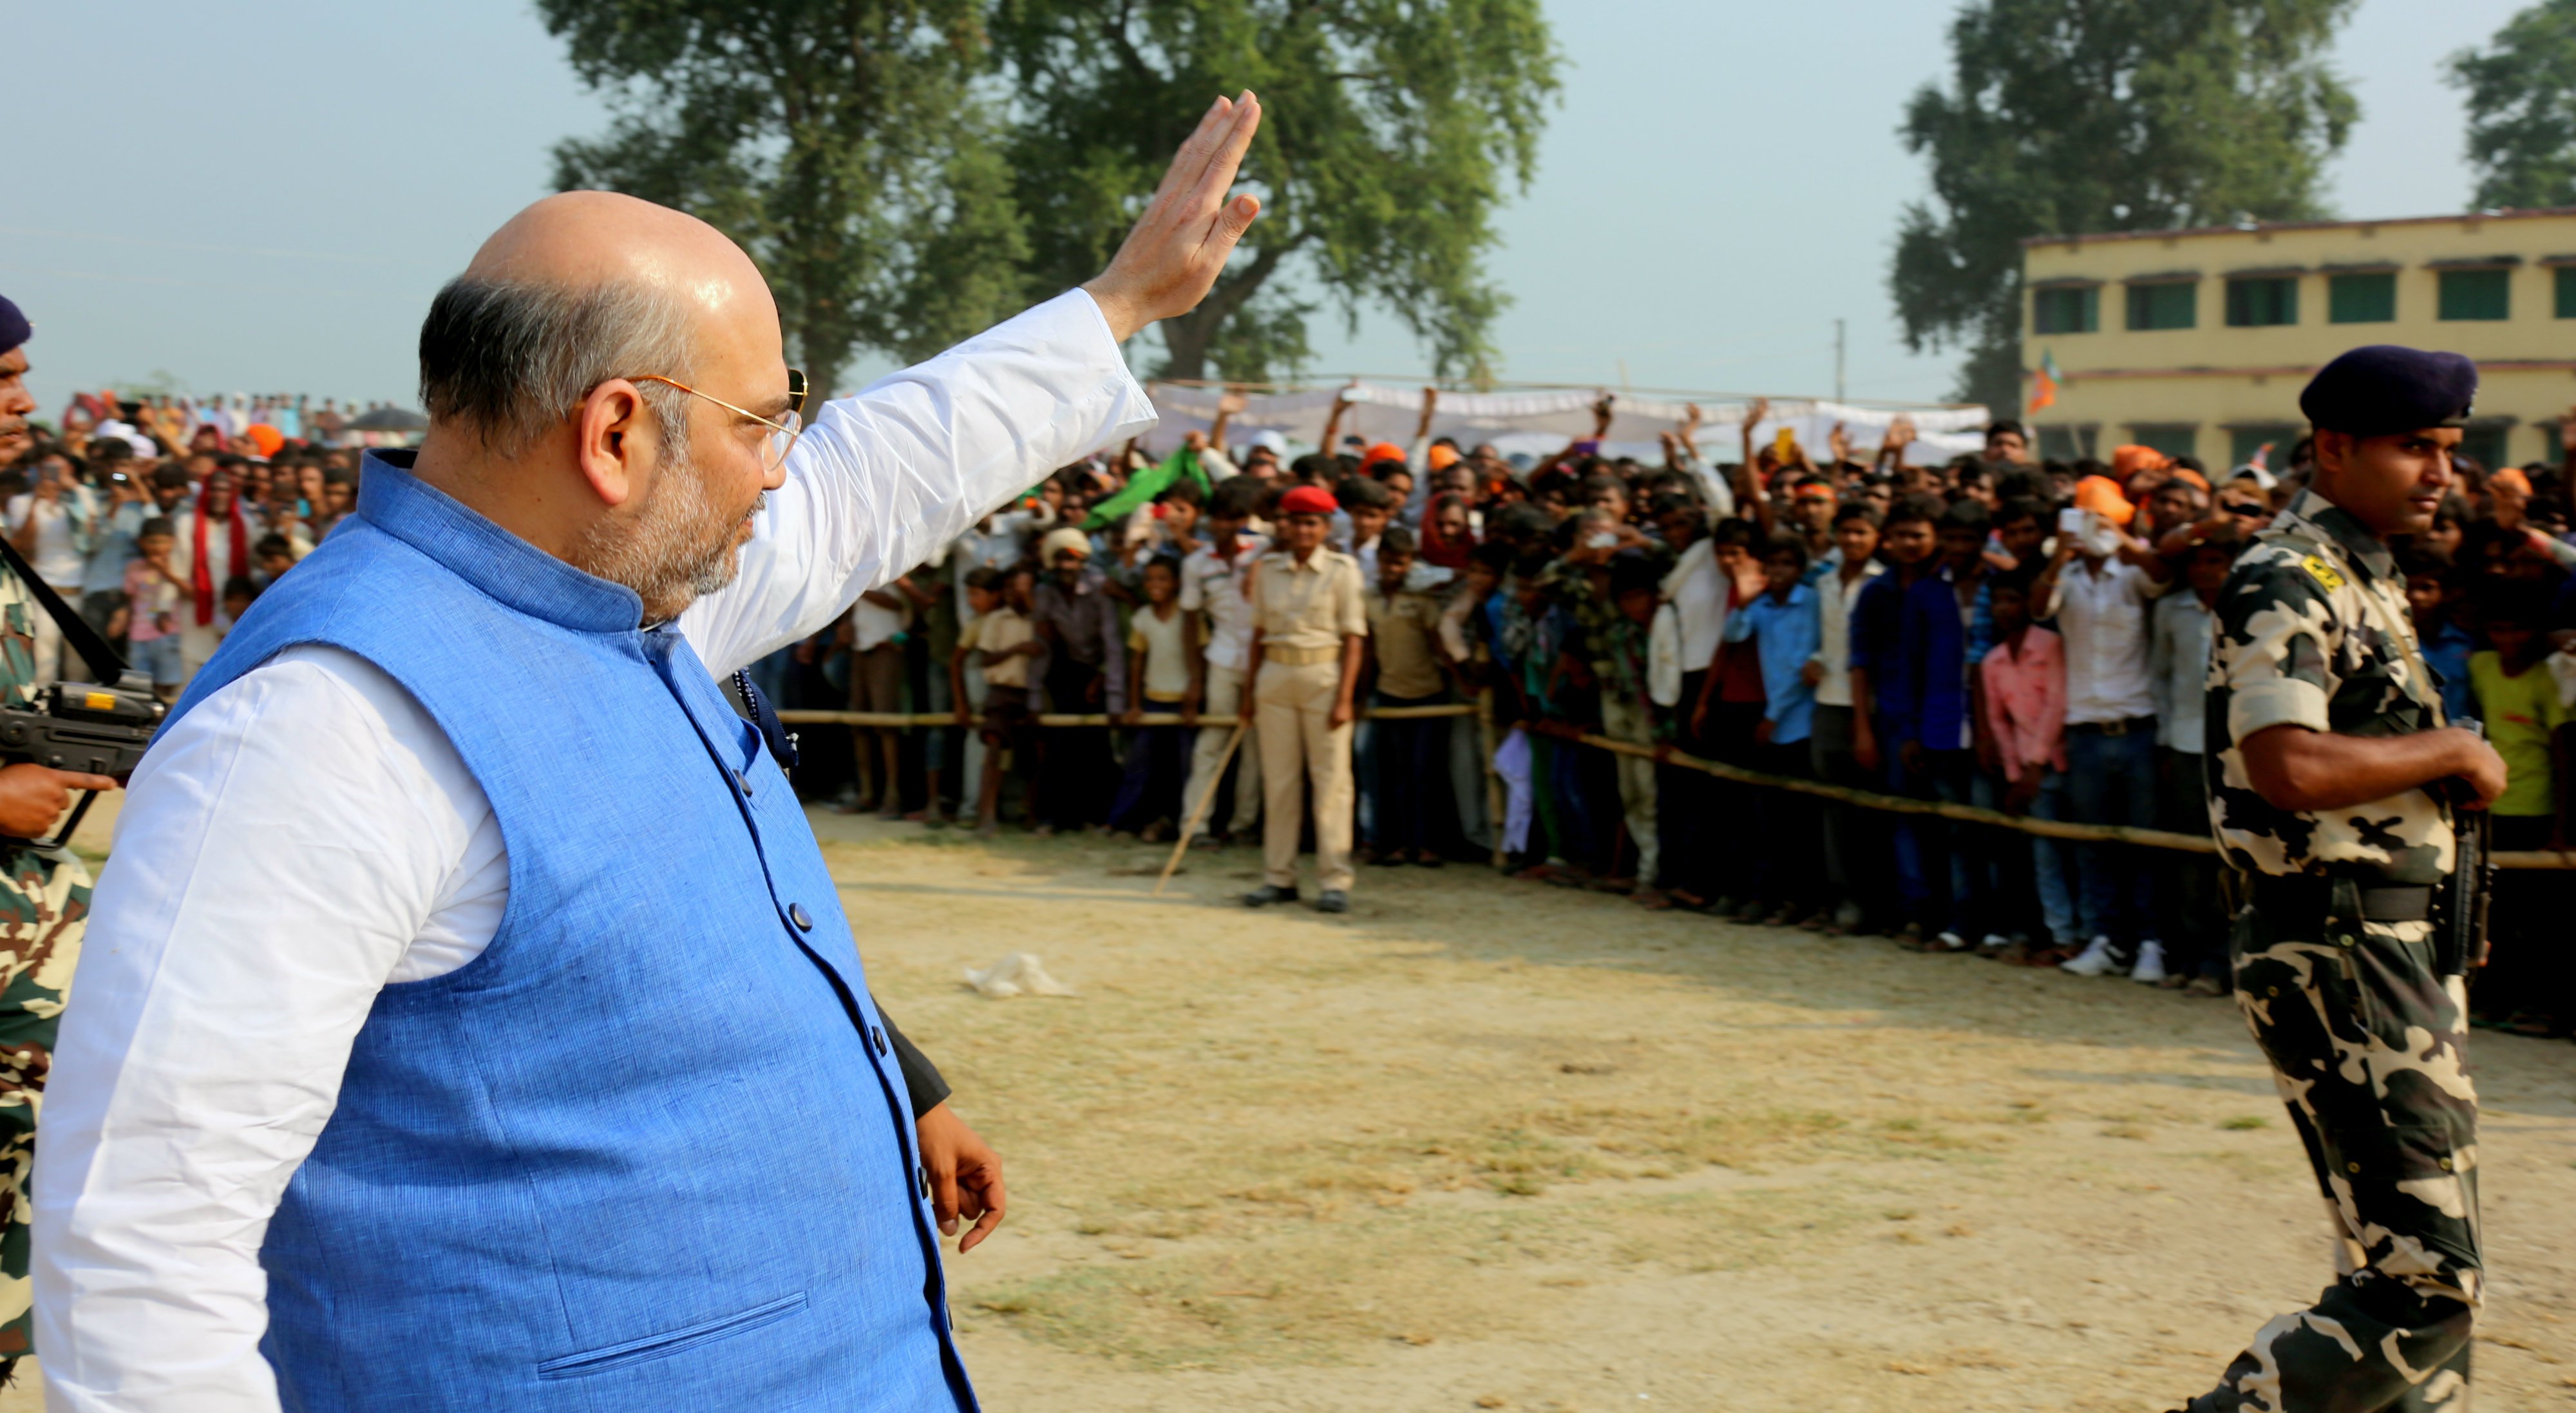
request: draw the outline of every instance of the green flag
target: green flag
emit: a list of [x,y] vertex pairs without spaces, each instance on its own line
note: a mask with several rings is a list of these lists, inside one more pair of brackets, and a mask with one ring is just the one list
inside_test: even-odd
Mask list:
[[1203,493],[1212,489],[1212,485],[1195,452],[1184,445],[1158,465],[1137,473],[1121,491],[1096,505],[1081,528],[1093,532],[1123,519],[1137,507],[1149,503],[1183,475],[1195,480]]

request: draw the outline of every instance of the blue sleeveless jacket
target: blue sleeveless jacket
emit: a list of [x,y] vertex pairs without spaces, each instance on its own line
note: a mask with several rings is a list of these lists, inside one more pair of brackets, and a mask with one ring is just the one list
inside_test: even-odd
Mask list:
[[356,1038],[334,1114],[286,1192],[263,1246],[272,1326],[263,1344],[288,1410],[947,1410],[974,1406],[948,1327],[934,1221],[923,1197],[911,1115],[832,879],[787,780],[676,630],[641,630],[634,593],[568,567],[380,458],[369,459],[356,515],[257,602],[194,681],[170,719],[288,646],[329,643],[364,657],[403,684],[447,733],[492,804],[509,853],[509,907],[486,952],[448,975],[385,987]]

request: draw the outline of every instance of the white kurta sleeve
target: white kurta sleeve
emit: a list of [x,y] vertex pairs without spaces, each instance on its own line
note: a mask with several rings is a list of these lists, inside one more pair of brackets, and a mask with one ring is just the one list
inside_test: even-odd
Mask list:
[[682,632],[711,671],[727,673],[825,626],[863,593],[911,569],[1002,504],[1067,462],[1148,429],[1157,418],[1090,295],[1078,289],[1034,308],[938,356],[822,406],[786,463],[786,481],[757,520],[735,583],[694,603],[680,619]]
[[33,1199],[36,1342],[56,1413],[273,1413],[280,1405],[272,1373],[256,1347],[268,1324],[259,1248],[284,1189],[332,1113],[354,1039],[386,981],[425,964],[410,953],[416,939],[442,944],[449,957],[479,951],[499,913],[486,870],[465,868],[469,856],[500,857],[489,805],[442,731],[383,671],[335,648],[298,648],[217,691],[167,730],[133,778],[95,901],[44,1104]]

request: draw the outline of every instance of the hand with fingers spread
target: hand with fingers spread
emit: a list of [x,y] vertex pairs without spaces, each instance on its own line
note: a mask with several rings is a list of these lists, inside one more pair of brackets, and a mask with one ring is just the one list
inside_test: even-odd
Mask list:
[[1238,241],[1259,213],[1258,197],[1228,195],[1262,117],[1258,99],[1247,90],[1239,99],[1218,98],[1180,150],[1148,206],[1105,271],[1084,286],[1099,305],[1116,339],[1122,343],[1157,320],[1189,312],[1206,296]]

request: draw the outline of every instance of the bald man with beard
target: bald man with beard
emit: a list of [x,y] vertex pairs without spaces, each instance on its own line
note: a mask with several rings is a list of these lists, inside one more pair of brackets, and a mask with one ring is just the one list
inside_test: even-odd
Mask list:
[[989,1152],[943,1105],[915,1114],[833,882],[765,733],[731,709],[717,680],[826,624],[1053,468],[1153,421],[1117,345],[1199,303],[1258,208],[1230,186],[1261,115],[1251,96],[1213,104],[1108,270],[1093,281],[849,398],[806,409],[768,287],[740,248],[692,217],[604,192],[549,197],[504,225],[434,302],[420,337],[429,431],[416,457],[371,456],[356,513],[249,613],[191,685],[133,782],[55,1062],[35,1187],[37,1337],[53,1407],[93,1413],[267,1413],[271,1410],[942,1410],[974,1407],[947,1318],[932,1167],[990,1166]]

